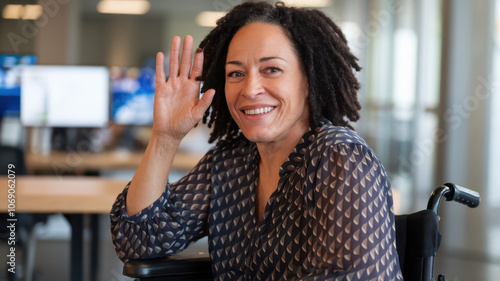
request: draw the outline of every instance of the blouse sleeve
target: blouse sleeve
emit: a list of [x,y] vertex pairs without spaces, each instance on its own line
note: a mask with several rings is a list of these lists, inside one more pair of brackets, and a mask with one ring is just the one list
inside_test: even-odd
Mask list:
[[312,212],[316,218],[317,241],[313,246],[312,252],[316,254],[313,263],[314,269],[305,280],[402,280],[395,242],[395,222],[392,197],[389,180],[383,167],[374,154],[366,145],[350,143],[331,146],[331,150],[323,154],[320,167],[316,172],[316,183],[313,187],[314,205]]
[[123,261],[130,259],[151,258],[172,255],[185,249],[194,242],[207,234],[207,219],[211,195],[211,164],[213,151],[211,149],[189,173],[177,182],[167,185],[162,195],[152,204],[134,216],[128,216],[126,212],[126,200],[129,184],[125,188],[122,193],[118,195],[110,213],[112,238],[115,249],[119,258]]

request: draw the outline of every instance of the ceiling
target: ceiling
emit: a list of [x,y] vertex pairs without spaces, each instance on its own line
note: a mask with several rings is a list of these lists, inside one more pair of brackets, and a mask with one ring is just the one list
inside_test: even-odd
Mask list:
[[[141,16],[162,16],[174,14],[190,14],[188,15],[196,14],[202,11],[225,11],[238,4],[244,2],[244,0],[149,0],[151,7],[148,13]],[[101,0],[81,0],[82,11],[85,16],[96,16],[100,14],[96,10],[97,3]]]

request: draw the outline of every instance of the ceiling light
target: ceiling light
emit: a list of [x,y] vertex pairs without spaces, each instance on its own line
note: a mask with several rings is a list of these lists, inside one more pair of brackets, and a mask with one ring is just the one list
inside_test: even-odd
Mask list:
[[24,12],[22,16],[22,19],[27,20],[35,20],[39,18],[42,15],[43,9],[41,5],[25,5],[24,8]]
[[281,1],[287,6],[300,7],[313,7],[317,8],[322,7],[326,7],[330,5],[332,1],[330,0],[285,0]]
[[23,9],[22,5],[6,5],[3,10],[2,13],[2,17],[5,19],[17,19],[21,18]]
[[43,11],[43,9],[41,5],[21,5],[11,4],[5,6],[2,12],[2,17],[5,19],[15,19],[34,20],[38,19],[41,15]]
[[118,14],[144,14],[148,12],[150,8],[150,3],[146,0],[101,0],[97,6],[97,10],[99,13]]
[[222,17],[227,13],[225,12],[205,11],[200,13],[196,16],[196,20],[197,24],[201,26],[212,27],[216,26],[216,21]]

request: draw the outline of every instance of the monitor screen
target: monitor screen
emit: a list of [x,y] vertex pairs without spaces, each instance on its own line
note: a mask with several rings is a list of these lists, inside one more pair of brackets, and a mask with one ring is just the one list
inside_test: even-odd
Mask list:
[[106,67],[96,66],[26,66],[21,73],[21,121],[24,126],[71,127],[101,127],[106,126],[109,120],[109,71]]
[[7,115],[11,115],[20,116],[20,93],[21,67],[24,65],[34,65],[37,61],[36,55],[27,55],[5,54],[0,54],[0,119]]
[[125,125],[151,125],[153,122],[153,111],[155,87],[155,69],[152,67],[145,67],[141,68],[133,67],[111,67],[112,111],[112,118],[115,123]]

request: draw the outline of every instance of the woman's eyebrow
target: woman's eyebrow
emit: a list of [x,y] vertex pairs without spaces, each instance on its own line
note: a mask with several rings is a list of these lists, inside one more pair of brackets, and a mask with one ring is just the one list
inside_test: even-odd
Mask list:
[[244,64],[243,63],[239,61],[230,61],[226,62],[226,65],[232,64],[240,66]]
[[259,62],[263,62],[275,59],[279,59],[285,61],[286,61],[286,60],[280,57],[276,56],[272,56],[270,57],[264,57],[260,59],[259,58]]
[[[275,59],[279,59],[285,61],[285,62],[287,61],[283,58],[276,56],[272,56],[268,57],[264,57],[259,59],[259,62],[263,62]],[[235,60],[234,61],[230,61],[226,62],[226,65],[231,64],[237,65],[239,66],[243,65],[243,63],[239,61]]]

